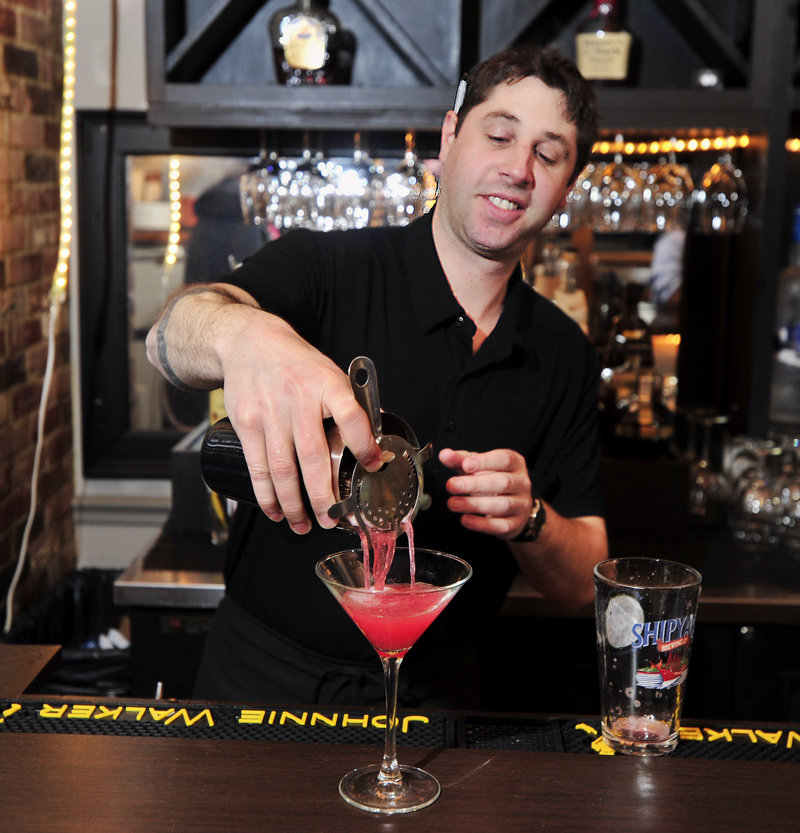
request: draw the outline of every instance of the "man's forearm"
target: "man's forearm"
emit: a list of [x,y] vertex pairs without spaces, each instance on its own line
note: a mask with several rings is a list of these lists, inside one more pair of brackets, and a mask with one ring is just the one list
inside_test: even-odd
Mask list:
[[185,390],[209,390],[220,386],[223,382],[219,362],[213,349],[211,337],[218,325],[219,313],[223,307],[244,302],[233,289],[219,284],[194,286],[182,289],[171,298],[147,335],[146,346],[148,360],[160,371],[171,384]]
[[570,519],[559,516],[548,504],[547,509],[547,521],[538,540],[532,543],[510,543],[511,548],[523,574],[537,590],[569,607],[579,607],[592,601],[593,595],[593,565],[608,557],[608,549],[604,519],[597,517],[590,517]]

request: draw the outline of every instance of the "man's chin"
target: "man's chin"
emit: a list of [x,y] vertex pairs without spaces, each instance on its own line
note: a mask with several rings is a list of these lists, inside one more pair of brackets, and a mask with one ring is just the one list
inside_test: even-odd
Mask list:
[[475,241],[474,250],[482,257],[488,260],[498,263],[506,263],[515,264],[521,259],[529,244],[534,238],[536,234],[532,234],[523,240],[519,239],[510,242],[496,241]]

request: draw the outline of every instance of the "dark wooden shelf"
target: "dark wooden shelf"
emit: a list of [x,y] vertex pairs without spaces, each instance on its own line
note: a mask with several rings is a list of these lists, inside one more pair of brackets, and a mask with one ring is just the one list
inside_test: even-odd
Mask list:
[[602,128],[620,130],[666,131],[680,129],[761,132],[767,130],[767,103],[754,104],[750,91],[744,89],[711,91],[697,90],[620,88],[601,88],[597,92]]
[[271,85],[228,85],[168,84],[164,86],[165,97],[160,100],[151,98],[147,119],[153,124],[174,127],[187,127],[319,129],[437,129],[441,127],[443,115],[452,104],[455,88],[423,87],[370,87],[348,86],[310,87],[292,89]]
[[[372,87],[344,86],[290,89],[279,86],[166,84],[164,100],[151,100],[148,117],[151,124],[174,127],[195,127],[295,129],[440,129],[444,112],[452,106],[454,89],[438,87]],[[636,130],[655,132],[683,128],[755,132],[767,130],[766,107],[754,105],[748,90],[701,91],[689,90],[618,88],[597,90],[603,129]]]
[[[357,63],[352,85],[291,89],[276,85],[268,51],[266,23],[283,0],[265,2],[218,0],[208,6],[196,0],[173,6],[162,0],[147,0],[149,119],[158,126],[291,129],[439,129],[444,112],[450,107],[461,70],[487,54],[519,40],[550,41],[568,54],[573,50],[571,33],[588,9],[588,3],[540,0],[439,0],[434,15],[424,0],[406,0],[402,20],[387,0],[352,0],[352,5],[332,0],[331,9],[357,37]],[[760,132],[768,130],[775,75],[785,71],[774,66],[775,38],[785,35],[788,21],[764,0],[739,0],[716,14],[700,0],[649,1],[628,9],[631,27],[646,44],[635,87],[598,89],[603,129],[668,131],[680,128]],[[720,66],[729,88],[715,92],[691,89],[691,70],[705,66]],[[752,34],[743,34],[742,19],[750,18]]]

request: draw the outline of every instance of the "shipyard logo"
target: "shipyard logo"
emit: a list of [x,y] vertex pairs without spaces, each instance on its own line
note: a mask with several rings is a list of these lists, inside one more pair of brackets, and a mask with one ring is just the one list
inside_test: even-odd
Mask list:
[[687,645],[694,631],[695,615],[691,615],[679,618],[674,618],[632,625],[633,640],[632,647],[639,648],[655,645],[660,652],[669,652]]
[[694,631],[695,615],[646,622],[644,612],[638,600],[632,596],[625,594],[618,594],[609,600],[605,614],[605,628],[607,641],[613,648],[645,648],[654,645],[659,652],[670,652],[688,644]]

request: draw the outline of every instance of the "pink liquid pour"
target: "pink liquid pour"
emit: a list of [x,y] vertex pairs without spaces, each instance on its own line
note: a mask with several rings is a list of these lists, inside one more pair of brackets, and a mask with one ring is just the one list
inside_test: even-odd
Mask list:
[[[386,580],[395,554],[397,535],[397,529],[386,531],[376,529],[371,531],[368,539],[364,530],[359,529],[359,533],[363,554],[365,585],[367,589],[372,588],[379,591],[384,589]],[[415,582],[415,552],[413,526],[410,520],[403,520],[401,526],[408,539],[410,570],[410,584],[413,588]],[[374,559],[371,565],[370,549],[372,549]]]

